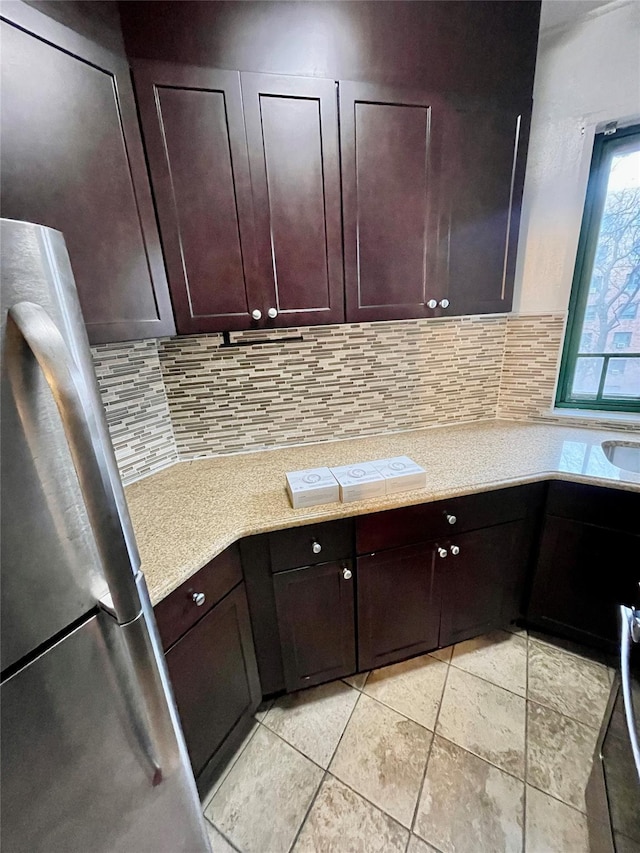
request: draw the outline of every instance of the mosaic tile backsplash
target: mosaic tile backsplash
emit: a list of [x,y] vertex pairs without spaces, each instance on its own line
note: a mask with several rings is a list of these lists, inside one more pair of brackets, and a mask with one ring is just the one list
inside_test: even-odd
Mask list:
[[565,314],[510,315],[506,327],[503,362],[497,413],[498,418],[517,420],[521,419],[545,422],[567,423],[567,417],[571,417],[571,423],[578,426],[618,429],[636,431],[640,430],[640,420],[631,421],[630,415],[625,422],[603,413],[597,417],[587,415],[581,416],[577,410],[559,415],[552,411],[555,397],[555,389],[564,336]]
[[303,335],[303,341],[224,349],[219,335],[204,335],[165,341],[160,344],[161,363],[178,451],[181,458],[372,434],[450,422],[485,419],[495,416],[499,387],[499,369],[503,352],[505,317],[435,321],[410,321],[315,327],[291,330],[289,336]]
[[163,468],[177,460],[176,447],[158,355],[157,342],[152,340],[115,344],[109,344],[92,347],[94,365],[106,412],[107,420],[122,480],[126,484]]
[[[551,410],[564,322],[563,314],[453,318],[326,326],[270,332],[233,333],[232,341],[302,336],[302,341],[224,348],[218,334],[98,346],[92,351],[122,478],[126,485],[179,459],[356,436],[498,417],[511,419],[554,420]],[[616,422],[585,420],[591,426],[622,426]]]

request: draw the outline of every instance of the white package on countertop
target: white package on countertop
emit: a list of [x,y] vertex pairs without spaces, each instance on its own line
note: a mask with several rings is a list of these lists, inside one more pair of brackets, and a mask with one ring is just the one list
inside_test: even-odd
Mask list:
[[332,473],[340,485],[340,499],[344,502],[348,502],[370,498],[384,496],[386,492],[385,479],[369,461],[352,465],[335,467],[330,469]]
[[386,493],[391,494],[426,487],[426,470],[409,457],[404,456],[375,460],[371,463],[386,480]]
[[328,467],[319,467],[321,468],[308,469],[286,473],[287,485],[287,490],[293,508],[298,508],[314,506],[320,504],[335,502],[340,499],[339,484]]

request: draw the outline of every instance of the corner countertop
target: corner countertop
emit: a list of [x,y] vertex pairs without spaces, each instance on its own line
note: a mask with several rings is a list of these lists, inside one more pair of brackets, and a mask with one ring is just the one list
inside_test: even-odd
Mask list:
[[[309,523],[347,517],[541,480],[560,479],[631,490],[640,492],[640,475],[624,471],[609,463],[600,445],[605,440],[626,444],[639,440],[635,433],[495,420],[433,428],[242,454],[211,457],[177,463],[126,488],[127,499],[152,602],[157,603],[228,546],[245,536]],[[320,466],[334,466],[407,454],[426,469],[428,485],[423,489],[351,503],[335,503],[295,510],[291,508],[285,489],[285,472]]]

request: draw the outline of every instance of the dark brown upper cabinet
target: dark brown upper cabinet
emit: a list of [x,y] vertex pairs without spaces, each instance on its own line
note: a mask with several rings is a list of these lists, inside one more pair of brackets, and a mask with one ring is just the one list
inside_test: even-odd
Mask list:
[[151,62],[135,62],[133,72],[177,323],[178,331],[184,333],[247,329],[252,325],[252,310],[264,311],[263,297],[256,280],[254,225],[239,72]]
[[3,3],[1,148],[2,156],[1,204],[3,217],[34,222],[60,230],[65,238],[91,344],[173,334],[175,329],[139,130],[127,60],[25,4]]
[[524,181],[531,102],[510,108],[487,105],[457,105],[447,109],[444,118],[442,158],[439,171],[440,187],[439,191],[438,254],[441,260],[442,280],[449,304],[444,314],[477,314],[507,312],[511,310],[521,203]]
[[440,101],[427,93],[363,83],[340,82],[340,123],[343,185],[346,307],[347,321],[386,320],[434,316],[434,308],[447,295],[438,260],[438,188],[443,108]]
[[442,96],[359,83],[340,82],[340,96],[347,321],[399,319],[509,311],[511,307],[521,199],[524,179],[529,110],[457,102]]
[[263,296],[263,316],[268,326],[289,326],[334,323],[344,319],[338,130],[336,88],[335,81],[315,78],[282,77],[265,74],[241,73],[241,81],[255,215],[259,278]]

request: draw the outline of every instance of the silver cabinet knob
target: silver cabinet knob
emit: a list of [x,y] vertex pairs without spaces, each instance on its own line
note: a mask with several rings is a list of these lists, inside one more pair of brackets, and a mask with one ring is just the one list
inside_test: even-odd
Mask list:
[[318,554],[322,551],[322,547],[320,543],[314,540],[312,544],[312,550],[314,554]]
[[251,313],[252,318],[255,320],[260,320],[262,316],[262,312],[258,309],[254,309]]
[[268,309],[267,314],[270,319],[273,319],[277,317],[278,313],[277,309],[272,307]]
[[436,300],[434,299],[429,299],[427,303],[427,307],[434,309],[436,308],[438,304]]
[[449,524],[452,525],[456,523],[457,522],[457,518],[455,515],[447,513],[446,518]]
[[446,557],[448,552],[446,548],[439,546],[437,550],[438,551],[438,555],[442,558]]
[[351,579],[352,575],[352,571],[348,568],[344,567],[342,571],[343,577],[346,581],[347,580]]
[[456,545],[452,545],[450,548],[450,553],[455,556],[457,556],[460,552],[460,547]]
[[192,599],[197,606],[202,606],[205,602],[206,598],[204,592],[194,592],[192,595]]
[[447,298],[443,298],[445,299],[440,300],[439,304],[441,308],[445,309],[449,307],[450,303],[450,302]]

